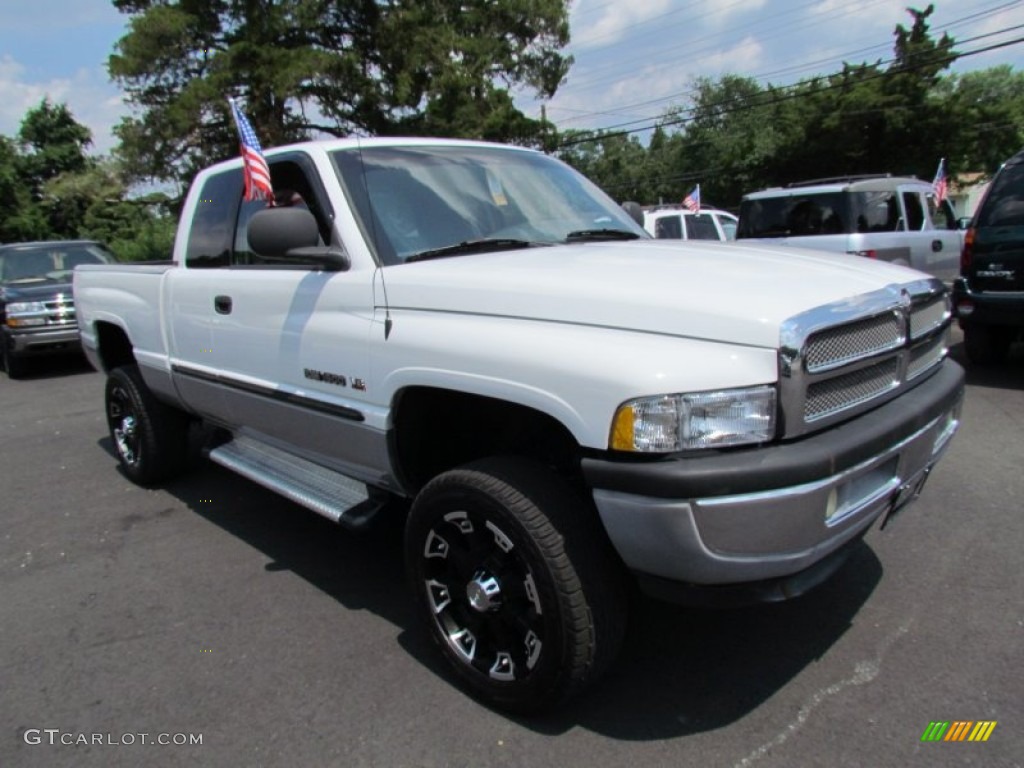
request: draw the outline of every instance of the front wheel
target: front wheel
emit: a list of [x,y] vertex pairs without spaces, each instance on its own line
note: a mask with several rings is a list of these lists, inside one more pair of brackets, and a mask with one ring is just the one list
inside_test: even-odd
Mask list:
[[0,344],[2,344],[2,349],[0,349],[0,362],[10,379],[18,379],[23,378],[26,372],[26,361],[13,352],[7,339],[0,338]]
[[137,365],[128,365],[113,369],[108,376],[105,394],[105,411],[111,438],[123,471],[133,481],[142,485],[149,485],[169,479],[183,471],[188,459],[188,417],[183,413],[157,400],[143,380]]
[[446,660],[471,691],[493,705],[521,713],[561,703],[595,680],[616,655],[624,633],[626,601],[622,574],[597,519],[561,479],[539,463],[513,458],[480,461],[439,475],[422,490],[412,506],[405,536],[405,556],[418,606]]

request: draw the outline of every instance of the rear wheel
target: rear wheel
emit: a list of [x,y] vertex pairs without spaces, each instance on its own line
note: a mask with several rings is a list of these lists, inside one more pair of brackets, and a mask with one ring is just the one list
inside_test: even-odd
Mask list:
[[964,345],[966,355],[970,362],[977,365],[988,365],[1002,362],[1007,356],[1012,340],[1012,335],[1005,329],[997,327],[982,325],[973,325],[964,329]]
[[537,462],[512,458],[480,461],[438,476],[423,489],[412,506],[405,536],[406,561],[420,611],[449,665],[472,692],[492,704],[515,711],[532,711],[562,702],[598,678],[617,653],[625,627],[625,592],[621,572],[597,520],[562,480]]
[[106,415],[111,438],[123,471],[132,481],[147,486],[171,478],[184,471],[188,456],[188,417],[183,413],[157,400],[145,384],[136,365],[128,365],[111,370],[107,380],[105,397]]

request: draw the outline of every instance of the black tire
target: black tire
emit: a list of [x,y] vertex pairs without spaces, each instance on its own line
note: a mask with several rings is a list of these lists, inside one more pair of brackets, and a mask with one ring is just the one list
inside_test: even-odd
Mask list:
[[619,651],[626,623],[626,593],[622,569],[596,517],[561,479],[539,463],[519,458],[497,458],[480,461],[439,475],[422,490],[413,503],[405,533],[405,558],[418,608],[442,654],[472,694],[499,708],[522,713],[536,711],[562,703],[598,679]]
[[27,370],[26,361],[12,352],[7,339],[0,339],[0,343],[2,343],[2,365],[7,374],[10,379],[19,379],[23,378]]
[[150,485],[173,478],[186,468],[188,457],[188,435],[189,419],[185,414],[157,400],[145,384],[136,364],[112,369],[107,380],[105,398],[106,415],[111,438],[123,471],[132,481],[141,485]]
[[971,363],[977,365],[990,365],[1000,363],[1006,359],[1012,340],[1011,335],[1001,328],[982,325],[972,325],[964,328],[964,348],[966,356]]

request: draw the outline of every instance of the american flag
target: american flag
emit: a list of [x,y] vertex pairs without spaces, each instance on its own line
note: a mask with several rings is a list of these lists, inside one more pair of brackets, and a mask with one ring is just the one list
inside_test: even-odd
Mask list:
[[695,213],[700,212],[700,187],[698,183],[693,190],[683,199],[683,205],[689,210]]
[[233,99],[229,99],[240,139],[240,149],[243,160],[244,178],[244,199],[248,201],[255,200],[268,200],[273,199],[273,192],[268,165],[263,155],[260,143],[251,125]]
[[936,174],[933,181],[932,188],[936,203],[941,203],[947,197],[948,189],[948,184],[944,164],[944,157],[940,161]]

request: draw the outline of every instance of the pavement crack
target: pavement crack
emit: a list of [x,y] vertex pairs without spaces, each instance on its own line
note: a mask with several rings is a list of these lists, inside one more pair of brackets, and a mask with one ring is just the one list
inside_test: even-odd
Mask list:
[[816,709],[829,699],[849,688],[863,685],[872,682],[879,674],[882,661],[890,648],[898,639],[909,632],[914,620],[910,620],[883,640],[874,658],[857,662],[852,675],[817,691],[802,706],[793,720],[773,739],[757,748],[741,760],[734,764],[734,768],[749,768],[775,748],[780,747],[804,726]]

